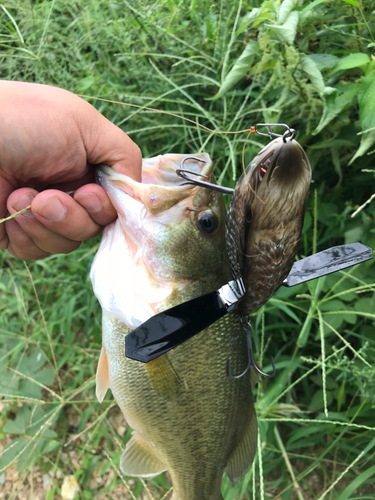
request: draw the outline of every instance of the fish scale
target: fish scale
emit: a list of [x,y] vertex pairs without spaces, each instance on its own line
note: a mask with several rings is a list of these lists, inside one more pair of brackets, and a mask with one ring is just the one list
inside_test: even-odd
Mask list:
[[[166,378],[162,384],[151,363],[145,365],[126,358],[124,351],[124,336],[131,330],[112,316],[103,316],[103,341],[109,362],[109,368],[112,392],[129,425],[152,449],[156,457],[170,471],[176,499],[183,500],[221,499],[219,494],[223,470],[243,437],[243,432],[249,421],[253,422],[252,439],[245,450],[248,454],[243,468],[247,470],[251,463],[256,446],[257,432],[251,392],[250,375],[234,381],[227,376],[227,363],[230,359],[232,370],[236,373],[242,372],[247,362],[245,339],[237,314],[230,314],[174,350],[164,356],[178,375],[178,380],[169,379],[169,367],[166,368]],[[128,461],[121,464],[124,475],[135,475]],[[244,471],[239,471],[233,479],[238,480]],[[209,356],[201,355],[209,352]]]

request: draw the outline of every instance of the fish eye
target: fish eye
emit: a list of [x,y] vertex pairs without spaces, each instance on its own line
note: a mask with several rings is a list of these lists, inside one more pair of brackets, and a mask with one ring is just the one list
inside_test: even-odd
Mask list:
[[208,210],[201,212],[198,217],[198,220],[201,227],[206,233],[211,233],[215,231],[217,229],[218,225],[218,220],[216,216],[214,215],[212,211]]
[[266,160],[260,164],[259,175],[260,181],[262,181],[269,167],[273,157],[273,154],[266,159]]

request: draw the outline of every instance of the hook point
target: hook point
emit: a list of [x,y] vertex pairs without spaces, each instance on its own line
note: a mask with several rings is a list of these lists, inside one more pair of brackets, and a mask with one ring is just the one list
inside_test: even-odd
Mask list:
[[242,377],[246,374],[250,367],[252,365],[258,374],[264,377],[269,378],[274,377],[276,373],[276,369],[275,364],[273,358],[271,358],[272,370],[270,374],[263,372],[257,365],[254,356],[252,348],[251,335],[252,328],[250,322],[246,321],[242,317],[241,322],[242,326],[245,332],[248,356],[248,361],[246,369],[239,375],[235,376],[231,374],[230,367],[230,363],[228,360],[227,367],[227,372],[229,377],[233,379],[238,379]]

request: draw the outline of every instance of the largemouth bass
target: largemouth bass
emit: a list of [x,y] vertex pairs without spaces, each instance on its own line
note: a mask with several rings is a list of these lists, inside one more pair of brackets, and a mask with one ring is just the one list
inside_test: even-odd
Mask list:
[[[133,432],[119,463],[122,471],[127,476],[150,478],[168,469],[173,483],[173,500],[222,500],[220,490],[224,469],[234,483],[238,482],[251,466],[255,452],[257,439],[257,424],[252,399],[250,374],[234,380],[227,375],[228,360],[233,373],[242,373],[247,364],[247,349],[239,315],[230,313],[202,332],[166,354],[146,364],[125,358],[124,345],[125,335],[155,314],[185,301],[216,290],[231,279],[230,265],[225,250],[225,208],[221,194],[192,185],[180,186],[181,180],[175,173],[185,155],[166,155],[143,161],[142,184],[105,167],[99,172],[100,182],[118,212],[118,219],[105,229],[101,244],[92,266],[91,276],[94,291],[103,309],[103,345],[97,372],[97,398],[101,401],[109,387]],[[207,163],[187,162],[186,167],[207,176],[213,183],[212,162],[207,154],[198,154]]]
[[242,277],[247,292],[239,304],[237,312],[244,316],[259,309],[280,287],[292,267],[300,244],[305,208],[305,201],[311,181],[311,168],[305,152],[299,144],[291,138],[280,137],[269,143],[251,162],[237,184],[229,205],[226,221],[226,241],[232,272],[235,278]]

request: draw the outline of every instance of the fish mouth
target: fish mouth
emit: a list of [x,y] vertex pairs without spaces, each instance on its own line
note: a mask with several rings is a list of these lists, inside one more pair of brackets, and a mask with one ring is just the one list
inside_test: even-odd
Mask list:
[[138,182],[127,176],[116,172],[108,166],[102,166],[98,169],[97,174],[100,184],[106,192],[118,215],[117,220],[128,248],[129,259],[137,262],[147,269],[149,280],[157,286],[169,280],[171,262],[174,262],[174,275],[184,279],[193,275],[195,271],[183,269],[183,259],[175,259],[173,252],[183,255],[186,244],[179,245],[180,239],[196,237],[200,241],[206,241],[205,248],[218,239],[224,226],[219,215],[224,208],[222,196],[207,189],[188,183],[175,172],[182,167],[197,174],[207,177],[210,181],[214,181],[212,173],[213,165],[210,156],[204,152],[196,155],[169,154],[143,160],[142,182]]
[[184,168],[209,179],[212,177],[213,167],[212,161],[210,157],[207,153],[199,153],[194,155],[176,154],[172,154],[160,155],[156,157],[142,160],[142,181],[138,182],[124,174],[120,174],[107,165],[101,165],[97,167],[97,181],[105,190],[109,195],[112,187],[120,189],[123,193],[136,200],[140,201],[149,212],[153,214],[157,214],[170,208],[177,203],[194,193],[198,188],[191,184],[186,183],[176,172],[184,160]]
[[[98,182],[106,192],[118,215],[117,219],[105,228],[101,245],[92,267],[91,278],[95,292],[105,310],[119,319],[132,330],[154,314],[183,299],[192,297],[202,285],[202,274],[214,267],[213,275],[221,271],[224,252],[223,240],[224,236],[224,218],[219,216],[224,212],[224,203],[221,194],[188,183],[176,173],[184,160],[183,167],[198,174],[206,176],[213,182],[213,165],[208,153],[195,154],[196,161],[191,155],[169,154],[143,160],[142,182],[138,182],[123,174],[118,173],[108,166],[102,165],[97,169]],[[210,220],[217,217],[217,225]]]

